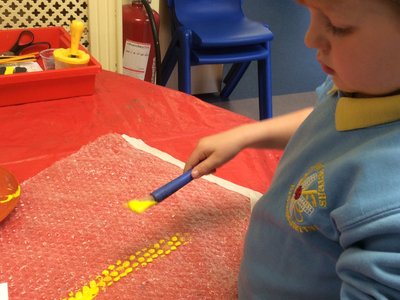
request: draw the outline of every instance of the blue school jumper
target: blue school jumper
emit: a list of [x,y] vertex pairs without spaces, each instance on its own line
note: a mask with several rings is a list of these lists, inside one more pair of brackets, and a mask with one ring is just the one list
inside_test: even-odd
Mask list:
[[334,87],[330,78],[317,91],[320,100],[314,110],[299,128],[287,146],[268,192],[258,201],[253,210],[247,236],[239,278],[239,299],[315,300],[344,299],[400,299],[400,95],[377,98],[345,98]]

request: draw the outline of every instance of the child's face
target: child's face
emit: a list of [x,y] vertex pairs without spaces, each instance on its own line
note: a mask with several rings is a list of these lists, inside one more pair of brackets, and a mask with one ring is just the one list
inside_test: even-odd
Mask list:
[[400,90],[400,10],[389,1],[382,0],[300,0],[300,2],[308,8],[311,14],[311,21],[305,37],[305,42],[308,47],[317,48],[317,58],[325,72],[331,75],[337,87],[343,91],[365,95],[384,95]]

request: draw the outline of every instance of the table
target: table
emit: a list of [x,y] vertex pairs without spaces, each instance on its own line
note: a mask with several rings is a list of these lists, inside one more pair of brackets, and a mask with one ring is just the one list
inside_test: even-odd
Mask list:
[[[96,76],[95,95],[4,107],[0,107],[0,164],[10,170],[22,182],[59,160],[75,152],[101,135],[112,133],[124,134],[141,139],[146,143],[184,161],[194,148],[199,138],[242,124],[255,121],[248,118],[201,101],[193,96],[108,71],[103,71]],[[216,175],[235,183],[263,193],[267,190],[282,152],[273,150],[245,150],[233,160],[218,170]]]
[[[4,260],[0,267],[2,276],[0,282],[9,281],[15,286],[10,286],[10,296],[18,297],[38,290],[37,298],[42,293],[44,287],[54,287],[62,295],[75,285],[75,292],[81,288],[74,278],[87,278],[85,272],[98,270],[114,261],[118,270],[118,260],[125,257],[126,273],[135,260],[128,255],[140,249],[150,241],[174,232],[190,233],[191,242],[171,258],[158,261],[154,268],[144,267],[121,284],[113,285],[107,293],[97,295],[100,299],[107,299],[111,294],[122,299],[132,299],[130,292],[161,293],[167,299],[182,296],[201,295],[217,299],[235,294],[235,283],[250,209],[248,205],[232,193],[224,201],[207,188],[202,191],[188,185],[175,200],[152,212],[136,218],[120,205],[108,200],[112,197],[124,200],[125,195],[117,185],[114,190],[103,189],[108,184],[99,184],[96,180],[80,181],[71,175],[67,181],[63,180],[66,172],[53,178],[46,172],[56,163],[64,162],[79,150],[112,133],[125,134],[142,140],[147,144],[167,153],[184,162],[201,137],[254,121],[242,116],[204,102],[192,96],[108,71],[103,71],[97,75],[94,95],[4,107],[0,107],[0,164],[13,172],[21,183],[25,181],[24,190],[28,196],[9,218],[0,224],[0,238],[3,242]],[[262,193],[267,190],[281,153],[273,150],[246,150],[217,171],[216,175],[235,183]],[[89,201],[74,190],[89,191],[93,188],[98,194]],[[198,206],[201,201],[189,201],[190,197],[197,194],[202,195],[200,200],[207,200],[206,205]],[[50,192],[45,196],[42,182],[51,181]],[[109,282],[106,275],[95,284]],[[168,269],[178,280],[165,275]],[[134,185],[136,181],[125,182],[125,187]],[[128,167],[119,178],[134,169]],[[59,190],[68,191],[52,197]],[[177,236],[171,236],[169,243],[173,243]],[[169,284],[175,283],[172,293]],[[17,285],[15,278],[21,275]],[[214,285],[215,289],[209,288],[208,284]],[[106,229],[114,223],[113,229]],[[60,267],[65,268],[56,274]],[[33,195],[32,190],[40,192]],[[108,143],[101,150],[109,147]]]

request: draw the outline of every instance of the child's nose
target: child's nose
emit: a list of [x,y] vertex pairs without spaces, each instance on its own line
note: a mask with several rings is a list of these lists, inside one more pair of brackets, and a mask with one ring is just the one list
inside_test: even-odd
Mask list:
[[311,15],[311,19],[310,24],[307,31],[305,35],[304,41],[307,47],[312,48],[314,48],[324,52],[329,50],[330,48],[330,44],[325,32],[323,24],[320,23],[315,21]]

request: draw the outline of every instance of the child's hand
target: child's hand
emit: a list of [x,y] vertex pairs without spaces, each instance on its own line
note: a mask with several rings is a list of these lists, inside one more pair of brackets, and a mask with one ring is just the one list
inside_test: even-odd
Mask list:
[[287,114],[258,122],[245,124],[234,128],[224,132],[206,137],[200,140],[197,146],[188,159],[185,166],[184,172],[192,168],[192,177],[197,178],[211,173],[237,155],[242,150],[246,148],[255,148],[260,149],[264,148],[275,149],[282,149],[286,146],[287,142],[303,121],[311,112],[313,108],[307,108]]
[[234,157],[242,150],[241,141],[241,137],[235,129],[203,138],[199,142],[197,146],[190,156],[186,163],[184,170],[185,171],[192,168],[192,177],[197,178],[215,172],[217,168],[221,166]]

